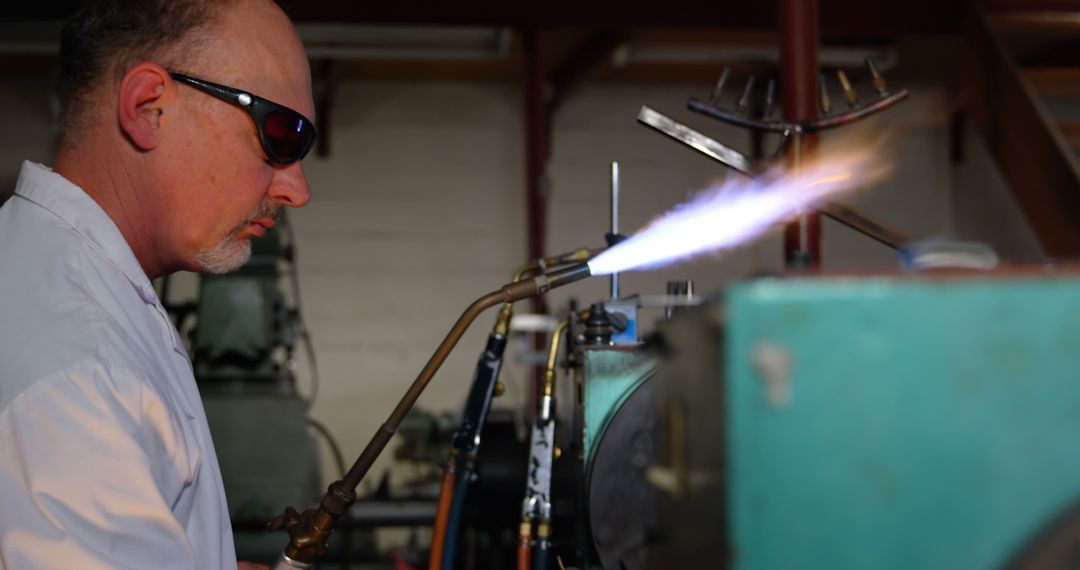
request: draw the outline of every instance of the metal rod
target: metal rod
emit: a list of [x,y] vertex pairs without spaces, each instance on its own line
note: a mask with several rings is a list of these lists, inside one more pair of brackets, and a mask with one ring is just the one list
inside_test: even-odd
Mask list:
[[824,73],[819,75],[820,105],[822,114],[827,117],[831,114],[832,108],[831,98],[830,97],[827,86],[826,77]]
[[817,208],[821,213],[838,222],[893,249],[898,249],[911,240],[909,235],[861,212],[843,204],[833,202],[823,204]]
[[755,81],[755,76],[751,75],[748,79],[742,94],[737,103],[736,110],[740,112],[744,112],[748,105]]
[[880,73],[873,61],[872,57],[867,57],[865,61],[867,67],[872,77],[873,84],[878,94],[883,97],[888,95],[885,79]]
[[773,112],[775,93],[775,87],[776,83],[774,79],[769,79],[767,86],[763,112],[762,117],[766,119],[770,117]]
[[721,98],[723,90],[730,74],[730,68],[725,67],[722,72],[714,88],[711,99],[714,103],[718,103]]
[[843,70],[838,70],[837,75],[842,87],[847,104],[851,108],[855,108],[857,101],[857,95],[850,82],[846,74]]
[[[620,184],[620,176],[619,165],[617,161],[612,161],[610,173],[610,232],[613,237],[619,234],[619,206]],[[618,272],[615,272],[610,275],[610,295],[612,299],[618,299],[620,294],[619,277]]]
[[754,175],[760,171],[761,165],[752,161],[740,152],[717,141],[646,106],[642,106],[638,116],[638,121],[724,164],[730,168],[749,175]]

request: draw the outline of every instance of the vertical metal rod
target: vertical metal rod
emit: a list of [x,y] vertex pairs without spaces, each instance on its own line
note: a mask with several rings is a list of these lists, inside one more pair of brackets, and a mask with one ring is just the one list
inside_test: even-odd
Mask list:
[[[616,236],[619,231],[619,208],[620,178],[619,165],[617,161],[612,161],[610,175],[610,231],[612,236]],[[618,299],[620,294],[619,275],[617,272],[610,275],[610,293],[612,299]]]
[[[819,0],[779,0],[781,41],[781,92],[784,121],[796,123],[818,118],[820,110],[820,89],[818,59],[819,29]],[[817,213],[805,212],[799,216],[798,220],[787,225],[784,234],[784,256],[786,264],[814,267],[820,266],[820,217]],[[801,134],[793,140],[788,158],[790,167],[795,168],[800,162],[810,159],[816,145],[816,135]]]
[[[802,158],[802,133],[794,133],[792,143],[792,151],[789,163],[789,168],[797,175],[801,168]],[[806,252],[805,248],[809,241],[809,235],[807,215],[807,210],[801,210],[797,219],[798,227],[799,243],[801,247],[801,252]]]

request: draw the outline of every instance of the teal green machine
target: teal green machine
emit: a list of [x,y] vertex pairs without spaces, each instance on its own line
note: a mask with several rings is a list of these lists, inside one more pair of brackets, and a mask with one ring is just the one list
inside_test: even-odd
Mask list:
[[586,568],[644,569],[646,534],[655,517],[654,491],[645,479],[646,470],[653,461],[653,444],[656,419],[652,382],[656,368],[656,357],[639,342],[626,341],[615,343],[591,342],[579,340],[570,359],[575,369],[574,388],[576,399],[575,437],[582,497],[578,504],[584,507],[575,541],[578,545],[577,559]]
[[1059,570],[1080,568],[1080,276],[1067,268],[759,279],[732,286],[708,302],[675,315],[640,345],[577,346],[576,383],[585,522],[581,534],[586,568],[624,569],[712,568],[738,570],[953,570],[960,569]]
[[1060,269],[1018,272],[765,279],[732,286],[719,298],[663,324],[652,351],[660,357],[653,377],[656,453],[645,471],[656,503],[651,523],[658,529],[642,557],[648,568],[730,568],[736,570],[909,570],[1080,568],[1080,452],[1080,279]]

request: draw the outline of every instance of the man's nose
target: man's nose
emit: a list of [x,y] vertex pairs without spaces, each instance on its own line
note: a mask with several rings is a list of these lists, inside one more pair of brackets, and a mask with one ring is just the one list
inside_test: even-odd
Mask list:
[[310,189],[300,161],[287,166],[276,170],[267,193],[268,198],[277,203],[292,207],[302,207],[310,201]]

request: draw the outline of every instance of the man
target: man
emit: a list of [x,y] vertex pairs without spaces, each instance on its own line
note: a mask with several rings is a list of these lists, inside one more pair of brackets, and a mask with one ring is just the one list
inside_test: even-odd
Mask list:
[[68,568],[211,569],[237,567],[221,477],[190,363],[178,336],[154,292],[150,279],[179,270],[224,272],[240,267],[249,256],[251,238],[262,236],[283,206],[302,207],[310,198],[300,161],[314,140],[310,71],[300,40],[285,15],[269,0],[105,0],[89,2],[65,26],[62,42],[62,138],[54,170],[25,162],[13,197],[0,210],[0,568]]

